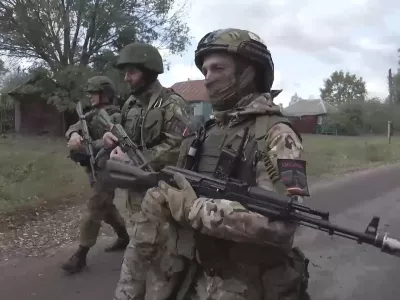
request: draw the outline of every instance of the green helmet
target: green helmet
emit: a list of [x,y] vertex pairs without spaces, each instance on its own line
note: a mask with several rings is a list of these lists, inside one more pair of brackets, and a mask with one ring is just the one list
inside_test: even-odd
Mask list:
[[164,71],[162,58],[158,50],[153,46],[149,44],[139,43],[131,43],[124,47],[121,51],[117,62],[116,67],[120,69],[124,68],[128,64],[138,65],[157,74],[162,74]]
[[195,64],[201,71],[205,55],[215,52],[224,52],[236,54],[249,60],[254,63],[254,65],[262,70],[264,75],[265,88],[267,92],[271,89],[274,79],[274,64],[269,50],[260,37],[252,32],[245,30],[230,28],[222,29],[211,32],[205,35],[200,41],[195,52]]
[[114,83],[106,76],[94,76],[88,80],[85,87],[85,91],[89,93],[103,93],[107,99],[111,100],[115,97],[116,91]]

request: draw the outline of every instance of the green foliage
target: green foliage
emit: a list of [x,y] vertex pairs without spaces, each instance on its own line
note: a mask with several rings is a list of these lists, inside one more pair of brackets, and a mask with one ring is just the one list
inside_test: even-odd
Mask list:
[[387,131],[388,121],[392,121],[395,131],[400,131],[400,107],[396,105],[392,105],[379,101],[375,98],[363,103],[345,104],[339,106],[339,113],[329,116],[326,120],[327,124],[335,126],[338,130],[338,134],[345,135],[376,134],[385,134]]
[[363,128],[363,112],[362,108],[360,104],[344,104],[339,107],[339,113],[333,114],[326,118],[325,122],[327,126],[336,127],[338,134],[345,135],[357,135],[361,133]]
[[56,106],[59,111],[71,110],[75,110],[75,105],[78,101],[82,101],[84,105],[88,105],[89,103],[87,95],[84,89],[85,84],[90,77],[97,75],[90,68],[83,66],[75,66],[71,65],[55,73],[53,78],[56,83],[55,89],[49,91],[47,95],[48,101]]
[[364,102],[367,94],[366,85],[365,81],[362,78],[348,72],[344,73],[341,69],[340,71],[336,71],[331,74],[330,78],[324,80],[324,87],[320,89],[320,95],[321,99],[329,103],[334,105],[349,104]]
[[86,66],[95,62],[97,56],[108,51],[118,51],[127,44],[136,41],[151,43],[163,48],[169,49],[173,53],[180,53],[185,50],[190,40],[188,33],[189,29],[184,21],[184,6],[177,7],[177,0],[142,0],[134,1],[126,0],[120,1],[98,0],[89,1],[73,0],[66,1],[60,0],[35,0],[27,1],[1,0],[0,5],[0,54],[37,60],[44,61],[53,72],[58,71],[68,65],[78,64]]
[[8,70],[5,65],[4,61],[0,59],[0,85],[3,82],[4,78],[8,71]]
[[400,72],[399,71],[393,76],[393,80],[394,88],[393,86],[394,98],[394,104],[400,104]]
[[[389,75],[388,77],[389,93],[391,92],[393,95],[393,99],[390,99],[390,95],[389,98],[388,96],[387,103],[394,102],[391,104],[396,104],[396,105],[400,104],[400,49],[397,50],[399,57],[397,73],[392,73],[392,77],[391,79]],[[388,71],[391,72],[391,69]]]
[[184,21],[185,13],[185,4],[179,5],[177,0],[143,0],[133,1],[127,0],[119,1],[97,0],[90,1],[70,0],[37,0],[25,1],[1,0],[0,5],[0,55],[6,55],[10,57],[27,59],[42,65],[50,72],[46,75],[58,84],[54,90],[45,82],[38,82],[37,86],[43,85],[44,96],[61,111],[74,108],[75,102],[86,98],[83,92],[82,86],[89,76],[98,75],[107,75],[114,81],[121,96],[125,98],[129,93],[129,89],[123,81],[123,74],[113,68],[118,52],[127,44],[135,41],[149,43],[168,51],[174,55],[185,51],[190,42],[189,29]]

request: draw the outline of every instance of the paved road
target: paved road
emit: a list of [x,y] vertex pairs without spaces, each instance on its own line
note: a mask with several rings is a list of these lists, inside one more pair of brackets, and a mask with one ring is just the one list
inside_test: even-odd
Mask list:
[[[323,233],[318,233],[311,229],[302,229],[296,241],[303,249],[312,262],[310,269],[311,276],[310,291],[313,299],[324,300],[377,300],[386,300],[397,299],[400,292],[400,286],[397,279],[400,274],[400,259],[380,253],[379,249],[353,242],[340,237],[330,237]],[[103,253],[102,248],[110,239],[102,238],[100,242],[89,255],[90,268],[78,276],[66,276],[58,268],[59,264],[71,253],[72,249],[61,250],[50,258],[32,258],[16,261],[4,262],[0,264],[0,299],[11,299],[15,300],[30,299],[53,300],[82,299],[111,300],[119,275],[122,253],[114,254]],[[363,231],[372,217],[376,215],[381,216],[381,227],[387,229],[400,237],[400,166],[394,166],[361,173],[356,176],[346,176],[336,181],[317,185],[311,188],[312,196],[308,203],[318,209],[330,211],[332,221],[339,224]]]
[[[379,249],[366,245],[359,245],[355,242],[341,237],[331,237],[325,233],[320,233],[307,228],[302,231],[297,240],[300,245],[312,262],[310,269],[311,277],[310,292],[314,299],[323,300],[387,300],[399,298],[400,290],[398,278],[400,274],[400,259],[383,253]],[[381,217],[380,228],[385,229],[392,233],[400,239],[400,166],[394,166],[361,173],[356,177],[352,176],[345,176],[339,180],[314,189],[312,198],[309,202],[313,207],[332,212],[331,221],[357,230],[364,231],[372,217],[376,215]]]

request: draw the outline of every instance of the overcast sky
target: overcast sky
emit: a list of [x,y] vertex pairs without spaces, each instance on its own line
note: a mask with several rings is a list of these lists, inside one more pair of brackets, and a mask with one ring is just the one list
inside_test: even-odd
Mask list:
[[189,15],[188,23],[193,37],[192,46],[181,56],[169,56],[168,59],[171,63],[171,69],[161,76],[160,81],[167,87],[176,82],[191,79],[204,79],[194,64],[194,51],[200,38],[212,30],[231,27],[250,30],[260,35],[270,50],[276,67],[274,88],[283,88],[283,93],[275,99],[277,103],[288,104],[292,95],[297,92],[300,97],[305,98],[312,96],[319,97],[319,89],[332,72],[339,69],[352,72],[365,79],[370,97],[377,96],[383,98],[387,96],[387,69],[397,70],[397,50],[400,46],[400,1],[392,0],[296,0],[192,0],[188,9]]

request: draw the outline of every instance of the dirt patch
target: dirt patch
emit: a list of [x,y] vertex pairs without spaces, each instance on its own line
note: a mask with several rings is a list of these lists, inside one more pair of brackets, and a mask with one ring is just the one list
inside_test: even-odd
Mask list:
[[0,259],[5,259],[10,257],[31,256],[36,256],[45,255],[49,250],[72,242],[76,240],[78,234],[79,218],[85,207],[80,198],[73,201],[61,202],[56,205],[53,203],[49,205],[45,203],[43,206],[31,206],[19,207],[18,210],[11,213],[0,213]]
[[[87,197],[83,196],[82,197],[59,201],[52,201],[39,206],[26,206],[10,213],[0,213],[0,260],[19,257],[25,257],[44,256],[51,255],[56,252],[59,248],[69,246],[77,242],[79,234],[79,226],[81,217],[86,211],[86,205]],[[126,196],[123,191],[117,189],[114,202],[126,220],[127,218],[125,207]],[[114,236],[112,228],[103,222],[99,236]]]

